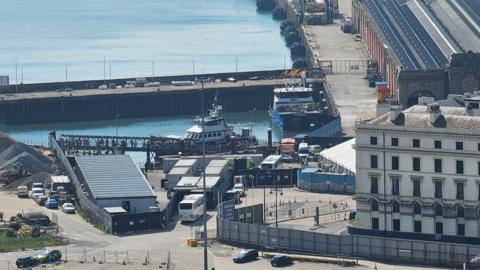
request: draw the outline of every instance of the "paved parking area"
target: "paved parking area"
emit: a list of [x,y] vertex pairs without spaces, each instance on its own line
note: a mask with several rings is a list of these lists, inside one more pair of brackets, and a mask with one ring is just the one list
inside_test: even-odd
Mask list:
[[[174,223],[165,231],[142,234],[122,236],[114,236],[103,233],[77,215],[67,215],[58,210],[50,210],[36,205],[32,199],[20,199],[10,192],[0,191],[0,211],[5,211],[6,218],[19,212],[40,211],[47,213],[48,215],[57,214],[59,224],[62,228],[60,234],[71,240],[68,246],[58,248],[67,256],[69,263],[57,266],[49,265],[45,269],[71,269],[75,270],[106,269],[159,269],[166,260],[170,250],[174,269],[201,269],[203,252],[201,247],[194,248],[187,246],[187,241],[201,225],[201,221],[191,224]],[[216,269],[239,269],[246,270],[271,269],[268,259],[263,259],[250,263],[239,265],[233,264],[232,257],[239,249],[213,242],[209,248],[209,258],[210,266]],[[346,199],[348,196],[309,193],[291,189],[284,189],[284,199],[302,198],[312,200],[320,198],[326,200]],[[34,255],[39,251],[25,251],[23,252],[0,253],[0,270],[13,269],[16,258],[23,255]],[[339,266],[328,264],[297,262],[290,269],[342,269]],[[256,189],[248,191],[243,203],[249,201],[263,201],[263,189]],[[402,267],[379,264],[377,269],[419,269],[414,267]],[[208,229],[211,233],[215,228],[215,213],[211,212],[208,222]],[[373,262],[362,261],[360,266],[352,269],[367,269],[373,267]],[[266,202],[274,201],[274,195],[267,192]],[[105,264],[99,264],[98,260],[103,260],[104,253],[107,260]],[[120,264],[127,257],[130,263],[124,266]],[[148,256],[150,264],[142,265]],[[86,258],[88,262],[81,264],[80,261]],[[298,221],[307,224],[312,220]],[[340,222],[339,226],[343,226]]]

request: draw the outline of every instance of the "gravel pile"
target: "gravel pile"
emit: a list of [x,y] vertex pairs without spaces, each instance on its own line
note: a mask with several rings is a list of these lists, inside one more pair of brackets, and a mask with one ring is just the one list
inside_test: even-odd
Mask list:
[[34,174],[42,172],[53,173],[53,161],[47,157],[43,155],[31,147],[22,143],[18,142],[10,146],[0,153],[0,170],[6,170],[13,169],[17,165],[21,170],[25,170],[30,173]]
[[26,186],[30,188],[28,189],[31,189],[32,183],[36,183],[39,182],[44,184],[44,186],[49,183],[51,175],[47,173],[39,173],[37,174],[19,179],[9,184],[2,187],[3,189],[12,191],[17,190],[18,185],[19,186]]

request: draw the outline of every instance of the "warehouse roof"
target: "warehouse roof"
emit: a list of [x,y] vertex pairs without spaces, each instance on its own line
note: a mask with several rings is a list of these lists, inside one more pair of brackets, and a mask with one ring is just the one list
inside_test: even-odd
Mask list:
[[77,165],[95,199],[114,198],[154,197],[155,194],[142,173],[129,155],[105,155],[103,156],[76,156]]
[[324,150],[320,153],[321,157],[346,169],[354,173],[356,172],[356,161],[355,150],[352,148],[355,142],[355,138],[354,138],[347,141],[330,148]]
[[188,174],[191,168],[192,167],[178,167],[176,166],[172,168],[168,174],[169,175],[184,175]]
[[209,162],[207,167],[222,167],[229,163],[229,161],[225,159],[221,159],[223,160],[212,160]]
[[194,165],[197,161],[197,159],[181,159],[176,162],[175,167],[190,167]]
[[197,183],[201,180],[201,176],[183,176],[177,184],[174,189],[177,190],[185,190],[185,189],[189,190],[193,188],[194,190],[197,186]]

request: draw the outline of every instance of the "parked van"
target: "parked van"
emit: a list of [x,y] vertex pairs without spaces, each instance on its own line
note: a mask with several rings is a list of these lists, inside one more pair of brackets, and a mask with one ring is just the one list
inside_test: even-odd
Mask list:
[[26,186],[18,186],[17,189],[17,196],[20,197],[28,197],[28,187]]
[[303,159],[308,158],[309,154],[309,148],[308,143],[300,143],[299,145],[298,152],[298,156]]
[[38,196],[45,195],[45,192],[43,188],[42,188],[34,187],[36,188],[32,188],[31,197],[34,200],[36,200]]

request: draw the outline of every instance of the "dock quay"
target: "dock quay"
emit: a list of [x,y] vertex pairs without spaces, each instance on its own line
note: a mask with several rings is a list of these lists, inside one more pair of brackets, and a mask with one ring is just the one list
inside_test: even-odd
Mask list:
[[[42,91],[0,94],[0,123],[9,125],[28,124],[53,123],[83,121],[123,119],[133,118],[199,114],[201,110],[200,94],[202,86],[199,82],[186,86],[162,85],[158,87],[146,87],[111,89],[82,89],[67,91]],[[285,79],[281,77],[271,78],[238,80],[234,82],[212,82],[204,83],[204,92],[205,104],[210,104],[216,95],[227,112],[234,112],[256,110],[267,110],[272,102],[274,86],[287,84],[291,79]],[[311,78],[307,80],[318,91],[323,90],[323,80],[319,78]]]

